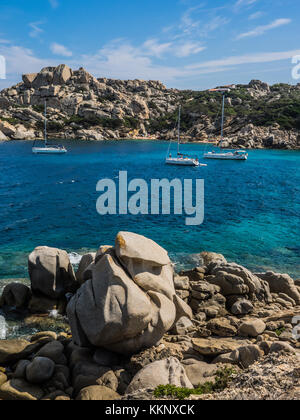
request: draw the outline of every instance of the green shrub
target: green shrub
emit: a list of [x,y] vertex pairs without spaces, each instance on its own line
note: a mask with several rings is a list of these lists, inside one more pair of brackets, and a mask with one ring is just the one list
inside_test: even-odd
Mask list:
[[232,375],[236,373],[233,368],[227,367],[218,371],[217,370],[215,382],[207,382],[202,385],[200,385],[194,389],[184,388],[180,388],[173,385],[162,385],[157,387],[154,392],[154,396],[157,398],[166,397],[172,397],[176,399],[183,400],[190,397],[192,395],[197,395],[212,394],[216,392],[220,392],[226,388],[227,388],[231,381]]

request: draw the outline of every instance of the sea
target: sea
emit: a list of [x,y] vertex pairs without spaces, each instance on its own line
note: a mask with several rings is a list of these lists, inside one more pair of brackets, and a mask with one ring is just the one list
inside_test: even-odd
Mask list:
[[[202,160],[203,153],[212,150],[212,145],[194,143],[181,145],[183,152],[197,157],[209,166],[196,168],[164,165],[169,143],[162,141],[85,141],[67,140],[63,142],[69,152],[64,155],[33,155],[31,151],[32,143],[28,141],[18,141],[0,142],[0,286],[5,284],[13,278],[28,279],[27,266],[28,255],[35,247],[45,245],[67,250],[75,267],[84,253],[97,250],[100,245],[111,245],[119,231],[131,231],[151,238],[167,250],[178,269],[198,265],[201,251],[211,251],[223,254],[228,260],[241,264],[255,272],[272,271],[287,273],[294,278],[300,278],[300,151],[274,150],[250,150],[248,161],[226,161]],[[204,180],[204,222],[198,226],[186,226],[184,215],[100,215],[95,208],[100,193],[95,188],[100,179],[112,179],[117,185],[120,171],[127,171],[129,180],[139,178],[150,183],[152,179],[179,179]]]

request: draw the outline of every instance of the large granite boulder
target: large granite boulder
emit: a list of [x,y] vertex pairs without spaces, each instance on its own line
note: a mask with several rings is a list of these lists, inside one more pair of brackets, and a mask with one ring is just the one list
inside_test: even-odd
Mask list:
[[61,64],[55,69],[53,77],[53,84],[56,85],[64,85],[72,76],[72,71],[67,65],[63,64]]
[[51,299],[56,299],[63,298],[66,293],[75,293],[77,286],[77,284],[73,268],[70,262],[67,252],[59,249],[46,247],[38,247],[29,255],[28,266],[29,274],[31,282],[31,289],[33,293],[41,294]]
[[294,281],[288,274],[279,274],[272,272],[269,272],[261,274],[257,274],[258,277],[268,283],[269,286],[272,293],[283,293],[291,298],[295,301],[297,305],[300,305],[300,294]]
[[132,354],[157,344],[166,332],[170,330],[178,319],[184,316],[192,317],[191,309],[176,296],[173,280],[173,270],[167,252],[154,242],[144,237],[130,233],[122,232],[117,236],[115,250],[107,247],[97,254],[96,263],[91,271],[92,279],[86,281],[73,297],[68,306],[67,311],[75,344],[83,347],[92,345],[123,354]]
[[23,309],[27,308],[31,297],[31,292],[28,286],[21,283],[14,282],[9,284],[4,288],[0,302],[0,308],[5,306],[17,309]]
[[249,296],[250,300],[255,300],[264,301],[269,303],[272,302],[272,298],[269,286],[267,282],[252,273],[247,269],[235,263],[227,263],[220,261],[214,261],[207,266],[208,282],[218,285],[221,289],[221,293],[225,296],[238,295],[245,296],[243,295]]

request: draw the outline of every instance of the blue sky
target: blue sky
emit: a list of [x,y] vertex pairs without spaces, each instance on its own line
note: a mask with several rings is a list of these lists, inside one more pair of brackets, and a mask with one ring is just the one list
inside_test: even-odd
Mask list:
[[66,63],[75,69],[83,66],[95,76],[125,79],[160,79],[169,87],[180,88],[203,89],[229,83],[247,83],[252,79],[260,79],[272,84],[277,82],[296,83],[292,76],[292,57],[300,54],[300,2],[296,0],[163,0],[142,1],[138,0],[85,0],[1,0],[0,12],[0,55],[5,57],[7,65],[7,80],[0,80],[0,89],[21,81],[21,73],[35,72],[46,66]]

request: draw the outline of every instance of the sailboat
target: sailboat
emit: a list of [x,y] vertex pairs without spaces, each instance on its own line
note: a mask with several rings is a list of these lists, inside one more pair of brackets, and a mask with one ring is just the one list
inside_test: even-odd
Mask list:
[[210,91],[212,91],[223,92],[222,107],[222,114],[221,135],[221,139],[219,145],[219,151],[217,152],[214,150],[210,152],[204,154],[204,158],[209,159],[233,160],[241,160],[246,161],[248,158],[248,154],[247,152],[242,150],[232,151],[222,152],[222,148],[224,137],[224,126],[225,104],[225,100],[226,92],[228,92],[228,89],[224,90],[225,89],[214,89]]
[[45,100],[45,117],[44,138],[44,146],[40,147],[35,147],[36,142],[35,140],[32,149],[32,153],[35,154],[63,154],[67,153],[67,149],[63,146],[55,145],[48,145],[47,138],[47,103]]
[[196,157],[194,158],[184,154],[180,153],[180,140],[181,120],[181,106],[179,107],[178,126],[178,130],[177,151],[177,156],[173,158],[170,152],[171,145],[172,139],[170,142],[168,153],[166,160],[166,164],[170,165],[189,166],[197,167],[200,166],[207,166],[206,164],[202,164],[200,163],[198,158]]

